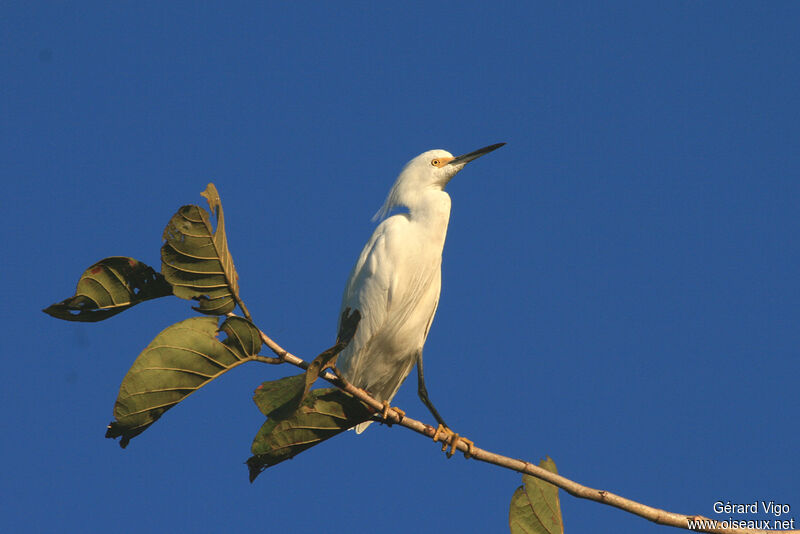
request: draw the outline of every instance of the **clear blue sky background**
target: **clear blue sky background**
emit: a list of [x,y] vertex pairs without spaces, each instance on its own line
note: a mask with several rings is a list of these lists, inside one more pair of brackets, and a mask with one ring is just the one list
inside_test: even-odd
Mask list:
[[[160,299],[98,324],[63,323],[39,310],[72,294],[80,272],[103,256],[128,255],[157,267],[163,227],[179,205],[204,202],[199,194],[210,180],[220,189],[243,295],[259,326],[294,353],[311,358],[332,343],[343,284],[373,225],[370,220],[405,161],[431,147],[462,153],[503,140],[509,145],[467,167],[448,187],[454,207],[444,256],[442,301],[425,352],[430,395],[449,423],[484,448],[533,461],[550,454],[564,476],[671,511],[712,515],[715,500],[787,502],[800,523],[798,392],[800,337],[800,224],[800,4],[792,2],[552,3],[341,3],[22,2],[0,6],[0,175],[4,179],[4,355],[0,523],[6,532],[435,532],[506,532],[509,499],[521,480],[517,474],[457,457],[447,461],[432,444],[411,432],[374,425],[362,436],[347,433],[266,472],[251,486],[243,463],[262,417],[250,399],[256,385],[294,371],[248,363],[189,398],[124,449],[103,437],[120,381],[136,356],[161,329],[194,314],[185,300]],[[570,532],[665,532],[664,527],[561,493],[565,523]],[[410,415],[430,421],[411,379],[395,399]]]

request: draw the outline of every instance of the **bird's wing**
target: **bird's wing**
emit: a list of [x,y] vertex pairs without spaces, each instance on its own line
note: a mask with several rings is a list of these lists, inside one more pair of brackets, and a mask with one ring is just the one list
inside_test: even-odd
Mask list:
[[426,326],[423,340],[426,340],[436,313],[438,308],[440,289],[441,291],[441,270],[437,269],[434,281],[433,281],[436,297],[432,308],[431,313]]
[[351,382],[359,384],[362,371],[363,349],[367,343],[386,321],[388,309],[391,301],[392,277],[395,271],[391,256],[387,251],[387,236],[395,232],[408,223],[407,215],[399,214],[383,221],[376,229],[362,251],[345,287],[341,310],[348,308],[360,310],[361,318],[354,338],[338,358],[337,366]]

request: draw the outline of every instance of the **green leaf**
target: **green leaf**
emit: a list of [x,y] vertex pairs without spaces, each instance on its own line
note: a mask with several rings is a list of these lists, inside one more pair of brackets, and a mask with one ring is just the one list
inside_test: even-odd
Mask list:
[[121,437],[120,445],[124,448],[132,438],[144,431],[167,410],[210,381],[242,363],[253,360],[261,348],[261,339],[255,326],[244,318],[230,317],[222,323],[218,330],[226,334],[226,340],[220,341],[217,337],[217,319],[210,317],[197,317],[182,321],[163,330],[138,357],[122,382],[114,410],[115,421],[109,423],[106,438]]
[[[509,526],[512,534],[563,534],[563,524],[557,487],[540,479],[526,474],[523,478],[523,486],[518,487],[512,497],[509,514]],[[538,466],[557,474],[556,464],[548,457],[540,462]]]
[[266,416],[279,417],[284,418],[292,413],[299,405],[304,392],[305,378],[305,373],[282,378],[277,380],[265,382],[256,389],[253,400],[261,412]]
[[157,273],[153,268],[132,258],[124,257],[111,257],[101,260],[88,268],[80,277],[74,296],[45,308],[44,312],[54,317],[68,321],[95,322],[108,318],[144,301],[172,294],[172,289],[161,274]]
[[193,308],[202,313],[213,315],[223,315],[232,311],[235,307],[239,291],[237,277],[231,253],[228,248],[224,224],[224,216],[219,196],[214,184],[210,183],[202,194],[207,199],[210,208],[217,218],[216,231],[212,226],[208,212],[199,206],[191,205],[181,207],[168,223],[163,235],[165,242],[161,249],[162,263],[162,272],[168,282],[173,285],[174,294],[182,298],[198,300],[199,306]]
[[[255,437],[251,449],[253,456],[247,460],[251,482],[266,468],[291,458],[297,454],[358,424],[369,419],[372,415],[372,411],[356,399],[336,388],[311,390],[298,408],[288,414],[285,405],[278,405],[268,414],[269,418],[263,425]],[[301,388],[303,383],[296,377],[289,377],[296,380],[295,390]],[[269,381],[262,386],[267,387]]]

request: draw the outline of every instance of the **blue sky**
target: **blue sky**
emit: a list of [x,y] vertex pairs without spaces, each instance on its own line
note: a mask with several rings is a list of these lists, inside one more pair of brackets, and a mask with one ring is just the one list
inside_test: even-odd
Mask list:
[[[293,353],[311,358],[332,343],[344,281],[374,225],[370,221],[406,160],[433,147],[461,154],[498,141],[508,145],[470,165],[447,186],[454,205],[444,254],[442,299],[424,354],[429,393],[448,423],[486,449],[534,461],[549,454],[568,478],[668,510],[713,516],[714,501],[787,503],[800,522],[798,475],[800,265],[800,103],[800,5],[788,2],[418,3],[339,3],[7,2],[0,8],[0,173],[4,178],[5,366],[0,394],[5,410],[0,450],[5,458],[0,523],[15,532],[223,532],[253,530],[374,532],[507,532],[508,505],[519,475],[443,454],[415,433],[373,425],[364,435],[344,434],[262,474],[251,486],[243,463],[263,418],[250,399],[257,384],[295,371],[254,364],[239,367],[176,407],[123,450],[103,437],[120,382],[133,360],[160,330],[193,314],[185,300],[161,298],[98,324],[65,324],[39,310],[71,295],[81,271],[104,256],[128,255],[157,267],[163,227],[180,205],[203,202],[199,194],[210,180],[219,188],[243,297],[259,326]],[[664,527],[561,493],[568,532],[663,532]],[[394,400],[412,416],[430,421],[412,378]]]

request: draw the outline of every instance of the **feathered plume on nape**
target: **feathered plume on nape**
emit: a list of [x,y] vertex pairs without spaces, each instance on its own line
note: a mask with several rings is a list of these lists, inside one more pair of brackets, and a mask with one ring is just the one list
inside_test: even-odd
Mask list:
[[379,222],[386,218],[393,208],[402,205],[399,200],[399,191],[400,177],[411,162],[408,162],[403,168],[387,196],[385,201],[381,208],[374,215],[371,220],[374,222]]

